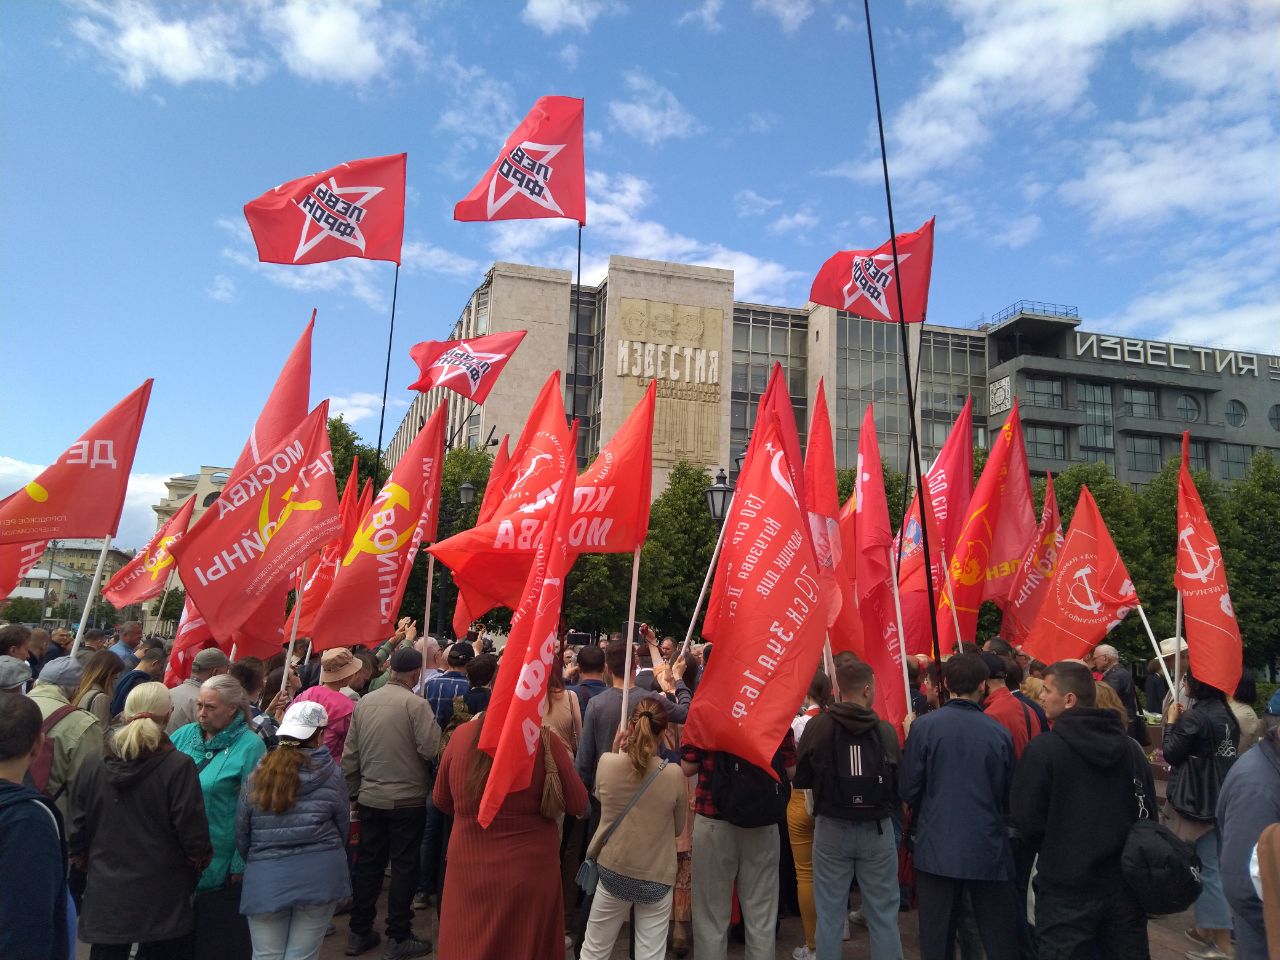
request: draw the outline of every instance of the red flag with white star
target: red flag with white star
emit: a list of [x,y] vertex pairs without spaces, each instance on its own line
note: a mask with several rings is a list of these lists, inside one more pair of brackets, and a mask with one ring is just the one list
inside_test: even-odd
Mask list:
[[890,241],[873,250],[839,251],[824,263],[812,285],[809,299],[814,303],[846,311],[866,319],[890,322],[898,322],[898,291],[894,288],[895,281],[900,281],[904,322],[923,323],[926,317],[933,251],[934,218],[930,218],[919,230],[897,236],[898,271],[901,277],[896,277],[892,246]]
[[518,330],[467,339],[441,342],[427,341],[413,345],[409,354],[419,368],[421,376],[407,388],[425,392],[437,386],[449,389],[477,404],[483,404],[502,371],[526,335],[528,330]]
[[352,257],[401,263],[403,235],[407,154],[402,154],[355,160],[312,175],[301,177],[273,188],[245,205],[243,210],[256,244],[260,262],[289,264],[309,264]]
[[586,224],[586,204],[583,138],[584,100],[561,96],[545,96],[538,99],[529,113],[507,140],[497,158],[480,181],[455,207],[454,219],[460,221],[490,221],[516,219],[561,218],[576,220],[581,226]]
[[194,494],[176,512],[126,566],[119,570],[102,590],[102,598],[113,605],[118,610],[160,595],[164,590],[174,560],[169,548],[184,536],[190,523],[195,503]]

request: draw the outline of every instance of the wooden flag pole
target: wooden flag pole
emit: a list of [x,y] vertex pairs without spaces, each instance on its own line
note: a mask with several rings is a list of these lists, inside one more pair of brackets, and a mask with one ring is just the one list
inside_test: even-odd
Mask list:
[[[291,633],[287,649],[280,692],[285,693],[287,689],[289,673],[292,666],[292,662],[298,630],[298,623],[301,616],[293,616]],[[306,570],[306,560],[304,560],[300,568],[299,585],[305,582]],[[298,598],[297,602],[301,601],[301,589],[299,588]]]
[[691,638],[716,567],[723,543],[728,517],[731,516],[733,501],[732,492],[725,509],[725,521],[720,524],[720,528],[707,571],[693,611],[684,642],[678,654],[682,658],[687,652],[691,643]]
[[1155,652],[1157,661],[1159,663],[1166,680],[1174,694],[1176,700],[1176,689],[1173,685],[1173,681],[1165,664],[1163,659],[1160,654],[1159,646],[1144,610],[1140,602],[1137,606],[1137,610]]
[[109,535],[103,538],[103,543],[86,600],[77,632],[70,655],[74,657],[80,648],[89,617],[91,609],[101,583],[105,561],[113,539],[113,535]]
[[628,717],[628,708],[629,694],[632,683],[632,661],[635,632],[635,621],[638,587],[638,577],[641,552],[642,548],[638,546],[634,551],[630,593],[627,640],[627,644],[625,652],[625,680],[623,688],[621,707],[620,729],[625,728]]

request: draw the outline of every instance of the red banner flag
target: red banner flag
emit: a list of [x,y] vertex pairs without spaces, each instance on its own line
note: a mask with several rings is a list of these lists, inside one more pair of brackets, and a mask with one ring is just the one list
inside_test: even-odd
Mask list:
[[[185,586],[215,636],[228,636],[243,624],[265,598],[272,595],[313,552],[341,534],[341,524],[337,512],[337,495],[327,428],[328,401],[322,402],[290,435],[238,481],[228,483],[221,496],[184,538],[171,546]],[[276,610],[272,630],[278,632],[281,612]]]
[[1024,652],[1046,663],[1084,657],[1140,603],[1131,580],[1087,486],[1083,486],[1046,597],[1022,646]]
[[[969,396],[957,417],[936,459],[925,475],[925,486],[927,491],[925,519],[928,523],[930,550],[933,556],[930,566],[934,580],[935,597],[941,595],[945,580],[938,557],[944,557],[949,561],[966,519],[973,488],[972,396]],[[925,591],[923,544],[921,525],[920,497],[917,492],[907,510],[900,535],[904,538],[899,574],[901,592]]]
[[187,499],[174,515],[161,527],[141,551],[124,567],[115,574],[102,591],[102,598],[119,610],[132,604],[142,602],[162,594],[174,560],[169,548],[184,536],[190,524],[195,502],[194,495]]
[[309,264],[352,257],[400,263],[403,237],[407,153],[351,161],[321,172],[290,181],[267,191],[244,206],[244,213],[256,244],[259,261],[286,264]]
[[0,600],[7,598],[39,561],[48,545],[48,541],[41,540],[14,544],[0,544]]
[[[804,477],[810,534],[821,575],[820,579],[828,606],[827,625],[830,630],[835,626],[846,603],[853,605],[852,578],[846,575],[839,521],[840,506],[838,497],[832,434],[823,379],[819,379],[810,423],[804,467]],[[833,639],[833,646],[845,649],[848,645]]]
[[899,277],[895,277],[892,240],[875,249],[839,252],[826,261],[813,282],[809,298],[814,303],[846,311],[870,320],[898,322],[898,291],[894,287],[895,280],[899,281],[905,323],[923,322],[926,316],[933,252],[934,218],[930,218],[919,230],[896,236]]
[[509,444],[510,438],[509,434],[503,437],[493,461],[477,517],[477,525],[485,523],[492,517],[503,497],[511,459]]
[[1004,606],[1001,630],[1002,637],[1015,646],[1021,643],[1027,634],[1047,593],[1064,541],[1059,510],[1051,474],[1047,474],[1045,498],[1040,521],[1035,537],[1010,585],[1007,601]]
[[1020,420],[1015,420],[1014,427],[1015,438],[1009,446],[1009,463],[1001,489],[1002,505],[1000,511],[1000,521],[993,538],[986,568],[983,600],[994,600],[1001,608],[1005,603],[1009,590],[1030,545],[1035,542],[1037,525],[1025,447]]
[[319,614],[312,636],[315,651],[354,645],[370,646],[391,637],[414,559],[423,541],[434,538],[439,506],[439,494],[444,453],[446,406],[439,406],[406,450],[360,523]]
[[53,463],[29,483],[0,502],[0,545],[68,538],[98,538],[115,535],[153,381],[148,379],[94,424]]
[[173,688],[189,678],[194,657],[198,650],[217,645],[204,620],[191,602],[189,595],[180,616],[163,681],[167,687]]
[[[489,827],[509,793],[525,789],[530,783],[542,725],[542,714],[550,671],[558,668],[558,631],[565,579],[576,557],[568,538],[576,460],[567,460],[559,486],[560,495],[547,522],[543,524],[534,561],[530,566],[522,601],[514,618],[478,746],[494,757],[479,808],[478,819],[482,827]],[[577,421],[570,430],[570,440],[576,447]]]
[[828,634],[833,653],[850,652],[865,661],[865,637],[861,611],[856,596],[855,559],[853,552],[856,541],[856,514],[857,500],[856,491],[848,499],[838,515],[838,523],[843,551],[841,576],[848,584],[848,592],[845,596],[835,623],[829,627]]
[[1174,583],[1182,597],[1189,659],[1193,676],[1230,696],[1234,695],[1242,673],[1242,639],[1228,590],[1227,576],[1220,546],[1189,470],[1189,434],[1184,431],[1178,486],[1178,541]]
[[436,386],[445,387],[478,404],[483,404],[506,365],[527,333],[526,329],[468,339],[442,342],[428,341],[416,344],[410,349],[410,356],[419,367],[420,377],[407,388],[425,392]]
[[797,495],[778,418],[769,414],[757,420],[726,524],[725,538],[715,574],[721,600],[715,654],[703,675],[683,733],[686,742],[704,749],[731,752],[765,770],[805,694],[821,658],[826,626],[819,574],[809,540],[808,519]]
[[583,137],[584,103],[581,99],[559,96],[540,97],[527,116],[508,138],[497,158],[480,181],[455,207],[454,219],[458,221],[490,221],[516,219],[563,218],[575,220],[583,226],[586,222],[586,203]]

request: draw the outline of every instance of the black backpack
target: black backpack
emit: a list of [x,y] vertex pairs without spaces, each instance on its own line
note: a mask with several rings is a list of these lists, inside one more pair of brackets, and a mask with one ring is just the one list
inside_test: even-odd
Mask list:
[[1200,895],[1202,887],[1200,876],[1201,863],[1192,844],[1180,839],[1170,830],[1153,819],[1148,809],[1142,778],[1135,768],[1133,782],[1139,817],[1131,826],[1121,857],[1122,874],[1128,887],[1148,916],[1163,916],[1178,913],[1190,908]]
[[784,821],[791,790],[785,768],[782,764],[779,754],[775,753],[771,765],[778,779],[748,761],[730,753],[714,752],[710,782],[711,799],[723,820],[740,827],[759,827],[777,824]]
[[894,800],[893,772],[884,749],[878,723],[858,735],[851,734],[839,721],[832,718],[831,754],[816,810],[823,815],[850,821],[873,821],[888,816]]

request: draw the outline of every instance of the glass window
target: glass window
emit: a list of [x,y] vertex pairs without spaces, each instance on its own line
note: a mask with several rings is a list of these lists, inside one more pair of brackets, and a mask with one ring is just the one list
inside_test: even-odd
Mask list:
[[1135,470],[1154,473],[1161,469],[1160,437],[1129,434],[1125,434],[1124,441],[1129,468]]
[[1228,424],[1234,427],[1239,427],[1243,426],[1247,418],[1247,408],[1241,401],[1232,399],[1227,403],[1225,411],[1225,418]]
[[1031,424],[1024,427],[1024,435],[1028,455],[1041,459],[1065,460],[1065,433],[1064,428]]
[[733,326],[733,349],[747,351],[749,342],[749,326],[745,323],[735,322]]
[[[1106,384],[1084,382],[1079,384],[1079,405],[1084,414],[1085,423],[1080,432],[1080,445],[1086,460],[1095,461],[1103,458],[1088,455],[1090,451],[1101,451],[1113,455],[1114,448],[1112,399],[1110,386]],[[1114,468],[1114,457],[1105,460]]]
[[1193,396],[1189,394],[1181,394],[1176,400],[1175,408],[1178,418],[1187,422],[1199,422],[1201,407],[1199,401]]
[[1273,430],[1280,431],[1280,404],[1275,404],[1269,409],[1268,418],[1270,424]]
[[1123,394],[1124,411],[1127,416],[1143,418],[1158,418],[1159,412],[1158,393],[1155,389],[1124,387]]
[[1222,478],[1228,480],[1242,478],[1247,471],[1248,463],[1252,455],[1252,448],[1248,445],[1220,443],[1219,450]]
[[1025,382],[1025,400],[1028,405],[1056,408],[1063,408],[1063,386],[1060,380],[1044,378],[1028,377]]
[[1189,442],[1189,469],[1208,472],[1209,467],[1206,441],[1191,439]]
[[1097,462],[1106,463],[1114,476],[1115,470],[1115,456],[1113,450],[1093,449],[1086,448],[1082,446],[1081,453],[1084,460],[1088,462]]

